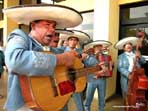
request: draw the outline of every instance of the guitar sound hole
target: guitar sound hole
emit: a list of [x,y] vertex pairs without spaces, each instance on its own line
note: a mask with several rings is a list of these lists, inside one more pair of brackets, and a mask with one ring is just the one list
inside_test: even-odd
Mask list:
[[68,76],[71,81],[75,81],[76,77],[74,76],[76,76],[75,71],[73,68],[69,68],[68,71]]

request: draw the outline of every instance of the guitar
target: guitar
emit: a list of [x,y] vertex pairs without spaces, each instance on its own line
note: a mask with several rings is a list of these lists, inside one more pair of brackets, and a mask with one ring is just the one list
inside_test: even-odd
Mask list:
[[[71,70],[70,68],[70,71],[67,67],[63,66],[56,66],[54,74],[54,80],[56,84],[56,86],[53,86],[53,80],[48,76],[35,76],[29,77],[22,75],[19,76],[21,86],[22,94],[24,98],[25,104],[32,109],[33,109],[36,111],[57,111],[61,110],[68,101],[73,92],[73,91],[78,92],[79,92],[83,91],[86,85],[86,74],[98,71],[99,69],[100,71],[100,66],[89,67],[87,68],[83,68],[83,65],[80,59],[78,58],[77,58],[74,63],[73,69]],[[70,79],[72,75],[73,77],[71,78],[76,78],[73,80],[75,89],[63,95],[61,94],[60,89],[58,85],[64,82],[65,81],[73,81],[71,80]],[[56,91],[57,89],[57,93]]]

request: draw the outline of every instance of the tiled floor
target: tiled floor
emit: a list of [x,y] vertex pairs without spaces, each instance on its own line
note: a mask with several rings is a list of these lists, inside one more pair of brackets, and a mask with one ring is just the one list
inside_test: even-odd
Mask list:
[[[111,98],[106,101],[105,110],[106,111],[123,111],[123,109],[119,108],[115,108],[114,106],[122,105],[122,98],[119,96],[115,96]],[[2,99],[0,99],[0,111],[4,111],[3,108],[4,103],[6,99],[7,94],[6,93],[7,79],[7,75],[5,72],[4,75],[3,75],[1,80],[0,78],[0,94],[3,94],[4,96],[4,98]],[[93,109],[90,111],[99,111],[97,110],[98,108],[98,100],[94,98],[94,99],[92,103],[91,109]],[[76,111],[76,108],[74,102],[73,104],[73,99],[70,99],[69,104],[68,102],[69,111]]]

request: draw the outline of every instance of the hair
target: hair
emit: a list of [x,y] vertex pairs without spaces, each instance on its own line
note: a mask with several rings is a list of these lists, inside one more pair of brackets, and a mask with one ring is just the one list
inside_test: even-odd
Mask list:
[[55,32],[55,36],[59,36],[60,34],[61,33]]
[[29,30],[31,30],[31,24],[33,23],[37,23],[41,21],[42,20],[37,20],[30,22],[29,26]]
[[130,42],[126,43],[123,45],[123,47],[124,49],[127,44],[134,45]]
[[70,36],[70,38],[69,36],[67,40],[71,39],[72,38],[76,38],[77,41],[79,41],[79,38],[75,36]]
[[97,47],[98,46],[104,47],[103,46],[102,44],[96,44],[98,45],[94,45],[93,48]]

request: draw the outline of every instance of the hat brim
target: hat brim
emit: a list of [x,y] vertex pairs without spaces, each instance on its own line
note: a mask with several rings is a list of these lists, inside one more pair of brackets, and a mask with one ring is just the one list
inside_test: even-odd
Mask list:
[[72,35],[74,32],[70,30],[64,29],[56,29],[55,32],[61,34]]
[[79,42],[81,45],[89,42],[90,41],[90,37],[87,33],[77,30],[70,30],[74,33],[70,35],[66,34],[63,34],[59,37],[63,40],[67,40],[71,37],[75,37],[79,39]]
[[136,46],[138,42],[138,38],[136,37],[127,37],[123,39],[122,39],[115,44],[114,47],[119,50],[123,50],[123,46],[128,43],[130,43],[134,46]]
[[67,28],[74,27],[80,24],[82,21],[83,20],[81,14],[79,12],[72,8],[64,6],[59,5],[45,4],[37,4],[35,5],[22,5],[8,8],[4,9],[3,8],[3,13],[8,17],[12,19],[18,23],[18,24],[22,24],[29,25],[30,23],[31,22],[37,20],[52,20],[56,22],[56,28]]
[[94,46],[98,45],[102,45],[104,47],[109,47],[113,44],[111,42],[103,40],[98,40],[94,41],[85,45],[84,48],[85,49],[93,48]]

